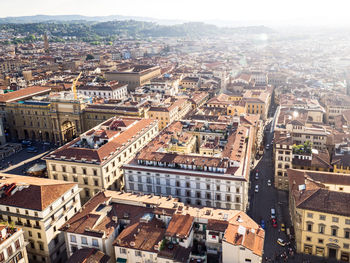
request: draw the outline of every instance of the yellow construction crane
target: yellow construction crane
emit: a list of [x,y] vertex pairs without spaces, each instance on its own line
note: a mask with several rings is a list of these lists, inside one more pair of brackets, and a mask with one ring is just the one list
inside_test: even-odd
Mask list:
[[76,101],[77,97],[77,94],[76,85],[78,81],[82,74],[82,73],[81,71],[77,78],[73,81],[72,86],[72,91],[74,94],[74,98]]

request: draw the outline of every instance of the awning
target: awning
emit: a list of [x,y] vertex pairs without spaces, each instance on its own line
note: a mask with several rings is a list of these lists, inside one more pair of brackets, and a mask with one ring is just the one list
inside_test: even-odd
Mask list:
[[127,259],[121,258],[118,257],[116,261],[118,263],[126,263],[127,261]]

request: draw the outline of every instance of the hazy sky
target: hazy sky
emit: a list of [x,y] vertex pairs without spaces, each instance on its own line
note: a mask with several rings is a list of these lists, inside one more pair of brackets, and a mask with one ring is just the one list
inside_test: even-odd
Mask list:
[[142,16],[166,19],[177,19],[195,21],[213,20],[250,21],[295,21],[292,23],[301,24],[307,23],[316,24],[350,24],[350,0],[238,0],[170,0],[59,0],[0,0],[0,17],[13,16],[18,16],[42,14],[56,15],[67,14],[78,14],[92,16],[115,15]]

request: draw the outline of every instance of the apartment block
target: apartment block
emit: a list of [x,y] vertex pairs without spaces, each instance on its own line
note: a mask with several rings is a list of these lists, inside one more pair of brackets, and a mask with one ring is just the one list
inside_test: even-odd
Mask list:
[[289,168],[306,170],[323,171],[332,171],[332,166],[330,162],[330,155],[326,149],[322,150],[314,149],[312,143],[307,143],[299,145],[296,145],[289,133],[277,131],[275,132],[274,153],[275,178],[274,183],[275,187],[281,190],[288,190],[289,186],[289,182],[287,172]]
[[113,99],[118,100],[125,99],[127,95],[127,84],[121,84],[116,81],[115,81],[110,82],[105,85],[100,85],[93,83],[89,83],[86,85],[82,85],[78,87],[77,88],[77,92],[87,96],[94,97],[102,98],[108,100]]
[[191,104],[189,100],[185,99],[179,99],[173,101],[169,100],[165,101],[162,105],[153,106],[149,109],[148,114],[149,118],[158,120],[159,126],[159,130],[163,129],[168,125],[177,120],[181,120],[191,109]]
[[0,202],[0,220],[15,224],[15,226],[23,229],[25,241],[30,244],[27,246],[28,258],[30,262],[61,262],[66,260],[65,242],[64,237],[59,228],[75,214],[81,208],[78,185],[73,183],[23,176],[3,174],[0,180],[0,191],[1,195]]
[[150,195],[145,195],[111,191],[103,191],[94,196],[77,215],[67,222],[62,228],[65,233],[67,243],[67,251],[78,248],[82,248],[97,251],[102,255],[107,253],[111,258],[109,262],[157,262],[161,263],[192,262],[199,260],[206,262],[208,253],[217,258],[223,254],[223,262],[261,262],[264,242],[264,230],[243,212],[235,210],[214,209],[206,207],[200,208],[186,205],[175,198]]
[[28,263],[28,260],[26,248],[26,243],[24,237],[23,230],[20,228],[12,227],[4,223],[0,223],[0,262],[9,262],[24,263]]
[[126,66],[120,68],[115,71],[110,71],[105,73],[105,78],[106,76],[107,81],[111,81],[115,80],[119,81],[119,83],[128,85],[128,91],[134,91],[138,87],[142,86],[147,83],[149,83],[151,79],[161,76],[161,71],[160,67],[156,66],[146,65],[130,65]]
[[45,157],[48,173],[50,179],[60,180],[78,183],[80,188],[82,188],[81,197],[84,202],[101,190],[108,189],[122,189],[124,185],[123,176],[121,166],[132,159],[135,155],[142,148],[158,134],[158,125],[157,120],[132,118],[120,118],[114,117],[104,122],[90,130],[82,134],[77,138],[54,151]]
[[225,123],[185,122],[175,122],[166,129],[146,146],[141,151],[133,160],[123,166],[126,191],[133,192],[171,196],[175,196],[187,204],[230,209],[245,210],[248,204],[248,187],[254,134],[254,130],[248,126],[235,126]]
[[289,181],[289,207],[293,225],[294,226],[297,252],[346,262],[350,262],[350,211],[349,207],[350,199],[350,176],[346,174],[341,174],[325,172],[294,170],[294,169],[287,170]]

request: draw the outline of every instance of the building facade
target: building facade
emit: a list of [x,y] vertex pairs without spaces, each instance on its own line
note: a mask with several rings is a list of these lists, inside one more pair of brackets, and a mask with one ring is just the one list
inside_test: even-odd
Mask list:
[[81,208],[78,185],[77,184],[38,178],[9,175],[7,174],[0,180],[2,196],[0,199],[0,210],[1,220],[14,223],[15,226],[23,229],[25,241],[29,242],[27,249],[29,262],[61,262],[66,260],[65,242],[64,237],[59,228]]
[[125,118],[122,119],[115,117],[104,122],[92,129],[82,134],[77,138],[66,144],[60,148],[52,152],[44,158],[46,160],[48,175],[50,179],[68,181],[78,183],[80,188],[82,188],[81,197],[83,201],[86,201],[95,194],[101,190],[106,189],[122,189],[124,186],[123,174],[121,170],[121,166],[133,158],[137,152],[158,134],[158,125],[157,121],[147,119]]
[[290,169],[288,171],[290,196],[289,203],[290,213],[294,227],[297,249],[298,253],[310,254],[326,258],[335,259],[344,262],[350,262],[350,211],[348,208],[350,200],[350,176],[341,174],[322,172],[315,172]]
[[0,224],[0,237],[1,235],[0,244],[0,262],[11,262],[24,263],[28,263],[28,260],[26,248],[26,243],[24,237],[23,231],[21,228],[17,228],[11,227],[5,224]]
[[[217,132],[212,132],[201,123],[200,128],[188,129],[188,125],[175,122],[166,129],[140,152],[135,159],[123,166],[126,191],[173,196],[188,204],[230,209],[245,210],[248,204],[248,186],[253,142],[254,132],[252,128],[241,126],[230,129],[224,124],[223,134],[218,133],[219,125],[212,126]],[[197,132],[196,141],[193,148],[192,139]],[[191,152],[184,152],[185,148]]]
[[107,72],[105,74],[107,81],[111,81],[116,80],[121,84],[128,84],[128,91],[134,91],[138,87],[142,86],[147,83],[149,83],[151,79],[161,76],[161,71],[160,67],[156,66],[140,65],[131,66],[126,68],[115,71]]

